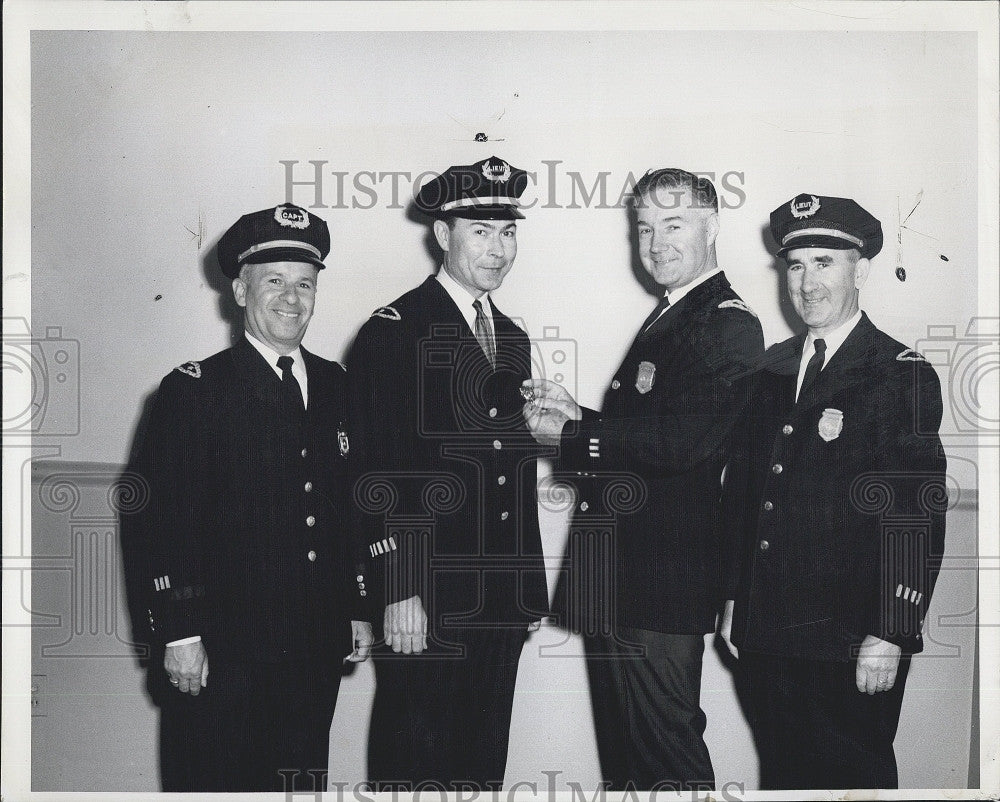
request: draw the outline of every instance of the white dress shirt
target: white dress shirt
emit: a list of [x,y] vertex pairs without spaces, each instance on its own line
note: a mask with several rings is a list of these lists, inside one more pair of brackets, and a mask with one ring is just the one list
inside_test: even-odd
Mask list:
[[489,334],[496,352],[496,340],[493,325],[493,318],[494,310],[488,294],[484,293],[476,297],[454,280],[443,267],[438,272],[436,278],[455,303],[469,326],[470,330],[475,334],[476,330],[475,326],[476,312],[472,304],[477,299],[482,302],[482,307],[488,321]]
[[[826,348],[822,370],[826,368],[833,356],[861,320],[861,313],[860,308],[852,317],[836,329],[822,337],[826,344]],[[809,360],[815,352],[814,342],[817,338],[810,332],[806,337],[800,362],[796,386],[796,401],[799,394]]]

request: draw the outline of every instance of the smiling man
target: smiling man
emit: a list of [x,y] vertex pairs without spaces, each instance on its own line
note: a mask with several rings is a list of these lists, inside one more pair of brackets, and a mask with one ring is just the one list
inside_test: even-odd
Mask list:
[[419,788],[425,783],[451,791],[498,788],[503,781],[518,660],[529,628],[546,614],[548,605],[536,504],[536,460],[540,450],[522,422],[520,384],[531,375],[529,337],[498,309],[490,293],[499,288],[517,256],[518,200],[527,183],[526,173],[495,157],[467,166],[454,166],[424,185],[415,199],[417,208],[432,219],[433,234],[443,256],[440,271],[391,304],[376,310],[360,331],[350,357],[349,396],[354,445],[351,464],[359,530],[367,533],[366,557],[374,561],[379,581],[372,588],[383,614],[385,646],[376,652],[377,687],[370,731],[369,774],[377,788]]
[[944,545],[945,459],[937,433],[943,410],[938,377],[923,357],[877,329],[859,307],[859,297],[883,240],[880,222],[851,199],[801,194],[771,212],[771,232],[786,263],[788,294],[807,331],[769,349],[765,368],[755,378],[752,400],[738,429],[725,487],[726,522],[732,535],[729,600],[721,629],[747,678],[751,717],[761,761],[762,789],[893,788],[899,785],[893,745],[911,655],[922,649],[921,631]]
[[138,522],[149,551],[149,630],[163,652],[162,669],[152,668],[151,686],[161,706],[161,762],[164,791],[311,791],[325,788],[330,727],[344,660],[363,661],[373,640],[353,547],[349,543],[346,457],[349,445],[345,414],[345,376],[342,366],[309,353],[300,344],[313,313],[319,272],[330,247],[326,222],[298,207],[287,204],[242,216],[219,240],[218,259],[244,315],[245,334],[236,345],[201,362],[186,362],[163,379],[133,468],[148,480],[151,502]]
[[[559,445],[562,466],[577,477],[579,498],[568,551],[589,558],[572,563],[566,615],[584,631],[603,777],[615,790],[713,790],[715,774],[703,736],[707,720],[699,704],[704,635],[713,631],[722,600],[719,496],[730,431],[745,405],[748,379],[763,352],[762,329],[756,316],[732,288],[718,264],[715,245],[719,229],[717,193],[710,180],[680,169],[650,170],[637,184],[633,198],[639,254],[644,267],[664,294],[640,328],[606,391],[601,412],[580,409],[562,387],[543,381],[529,382],[534,396],[523,411],[539,443]],[[613,520],[613,549],[605,549],[607,520]],[[623,500],[622,487],[628,488],[635,503]]]

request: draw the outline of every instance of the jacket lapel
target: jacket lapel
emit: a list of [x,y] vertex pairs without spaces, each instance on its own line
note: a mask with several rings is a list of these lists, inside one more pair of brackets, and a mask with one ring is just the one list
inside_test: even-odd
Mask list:
[[875,328],[863,312],[862,318],[824,368],[816,377],[811,385],[801,393],[796,405],[799,409],[807,409],[828,398],[834,391],[853,385],[865,377],[865,367],[874,344],[872,335]]

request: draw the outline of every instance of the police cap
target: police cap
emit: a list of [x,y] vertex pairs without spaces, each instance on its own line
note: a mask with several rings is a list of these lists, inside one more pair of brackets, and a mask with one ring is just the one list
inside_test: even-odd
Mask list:
[[797,248],[816,247],[838,250],[857,249],[863,258],[871,258],[880,252],[884,240],[880,222],[852,199],[822,196],[802,193],[770,213],[770,229],[772,236],[779,246],[778,255],[783,256],[790,250]]
[[307,262],[322,270],[325,266],[322,260],[329,254],[330,238],[326,222],[304,209],[293,204],[288,203],[244,215],[225,232],[217,246],[218,260],[223,273],[230,278],[237,278],[243,265],[286,261]]
[[425,213],[437,218],[458,217],[469,219],[485,219],[508,220],[523,219],[523,214],[518,211],[519,199],[527,184],[527,172],[513,167],[502,159],[493,156],[469,166],[451,166],[442,174],[424,184],[420,189],[415,199],[416,206]]

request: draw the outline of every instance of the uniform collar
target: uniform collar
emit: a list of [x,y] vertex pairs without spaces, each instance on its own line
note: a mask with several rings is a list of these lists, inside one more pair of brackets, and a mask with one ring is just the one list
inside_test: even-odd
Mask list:
[[[308,376],[302,350],[300,346],[288,354],[293,359],[292,374],[298,382],[303,395],[303,401],[307,406],[308,400]],[[272,348],[255,337],[246,330],[244,334],[246,339],[253,347],[262,356],[280,380],[282,373],[281,369],[277,367],[277,361],[280,355]]]
[[[436,275],[436,279],[456,305],[469,326],[471,331],[475,332],[475,324],[476,312],[473,306],[473,302],[478,299],[470,293],[453,279],[442,266]],[[492,319],[494,315],[495,308],[488,294],[484,293],[478,297],[482,303],[484,312]]]
[[675,305],[686,295],[692,290],[705,282],[712,277],[722,272],[722,268],[718,267],[714,269],[702,274],[687,284],[671,292],[668,291],[664,293],[664,297],[667,297],[671,306]]

